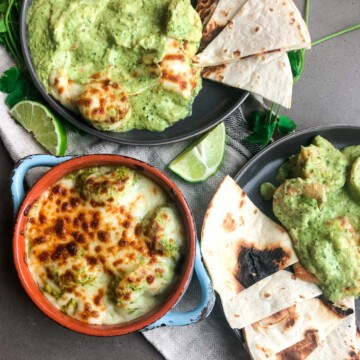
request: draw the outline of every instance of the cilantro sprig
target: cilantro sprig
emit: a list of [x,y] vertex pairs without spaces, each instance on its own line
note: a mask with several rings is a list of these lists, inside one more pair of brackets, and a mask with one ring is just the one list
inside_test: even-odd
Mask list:
[[11,53],[17,64],[17,67],[13,67],[5,71],[0,80],[0,91],[8,94],[5,102],[10,107],[23,100],[38,100],[40,97],[33,84],[27,72],[21,51],[19,31],[19,25],[20,9],[22,0],[0,0],[0,44],[4,45],[7,51]]
[[39,100],[40,96],[29,78],[27,72],[17,67],[12,67],[4,72],[3,76],[0,79],[0,91],[9,94],[6,98],[5,103],[11,108],[17,103],[23,100]]
[[251,113],[247,119],[249,124],[254,131],[247,137],[244,140],[251,143],[256,143],[262,145],[262,148],[266,146],[270,141],[273,136],[275,131],[281,134],[285,135],[291,132],[296,129],[296,123],[285,115],[279,116],[279,113],[281,106],[279,106],[275,115],[273,115],[273,112],[275,104],[273,103],[271,107],[270,112],[261,112],[257,110]]
[[19,29],[19,25],[20,9],[22,0],[0,0],[0,44],[4,44],[6,48],[12,55],[17,63],[19,67],[24,68],[24,62],[21,51],[20,42]]

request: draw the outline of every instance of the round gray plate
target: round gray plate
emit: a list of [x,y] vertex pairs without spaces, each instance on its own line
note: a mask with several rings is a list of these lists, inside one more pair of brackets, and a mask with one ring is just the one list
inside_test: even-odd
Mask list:
[[[262,183],[267,181],[276,185],[275,177],[277,170],[282,163],[287,160],[290,156],[299,152],[301,146],[307,146],[315,136],[320,135],[332,143],[335,147],[340,149],[344,147],[360,144],[360,126],[330,125],[332,126],[322,126],[306,129],[287,136],[275,142],[266,148],[249,161],[239,172],[235,178],[235,180],[259,209],[269,217],[279,223],[272,211],[272,202],[264,200],[259,193],[259,188]],[[234,329],[235,334],[243,341],[242,331]]]
[[153,132],[142,130],[133,130],[126,132],[112,132],[100,131],[92,127],[83,119],[79,116],[68,110],[57,102],[47,93],[38,79],[33,65],[28,44],[26,16],[32,0],[23,0],[20,17],[20,31],[21,45],[24,58],[31,77],[35,85],[51,109],[56,113],[67,120],[76,127],[88,133],[103,139],[112,141],[117,143],[139,145],[155,145],[166,144],[175,142],[193,137],[207,131],[223,120],[229,115],[245,100],[248,95],[246,91],[229,87],[203,79],[203,87],[193,104],[193,108],[192,115],[161,132]]

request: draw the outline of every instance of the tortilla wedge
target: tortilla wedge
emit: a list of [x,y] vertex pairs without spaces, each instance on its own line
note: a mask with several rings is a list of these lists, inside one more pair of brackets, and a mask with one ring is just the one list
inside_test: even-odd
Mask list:
[[223,309],[228,322],[232,328],[241,329],[249,325],[259,321],[289,307],[320,295],[322,292],[316,285],[296,278],[294,274],[286,270],[282,270],[258,282],[229,300],[223,302]]
[[[305,359],[326,337],[330,333],[348,316],[355,311],[350,308],[338,308],[334,306],[330,306],[327,302],[314,298],[281,311],[267,318],[246,327],[243,330],[248,349],[253,359],[258,360],[272,359],[276,360],[301,359]],[[294,357],[294,356],[305,352],[304,357]]]
[[216,38],[200,53],[193,58],[193,61],[203,66],[214,66],[227,63],[231,63],[252,55],[259,55],[281,50],[286,51],[303,48],[311,48],[310,36],[306,25],[301,16],[299,11],[291,0],[248,0]]
[[266,277],[298,261],[289,236],[285,230],[262,213],[250,200],[242,189],[228,175],[222,182],[214,196],[207,210],[204,220],[202,231],[201,247],[204,260],[213,281],[214,287],[221,297],[223,302],[233,297],[245,289]]
[[230,86],[243,89],[261,96],[286,108],[290,108],[292,95],[293,81],[293,77],[289,60],[286,52],[281,51],[257,56],[251,56],[233,63],[219,65],[211,67],[205,67],[202,71],[201,76],[208,79]]
[[[248,0],[219,0],[216,6],[206,24],[204,24],[204,29],[200,46],[199,50],[201,51],[218,35],[231,19],[232,19],[245,3]],[[212,1],[207,1],[208,3]],[[201,14],[199,13],[199,14],[201,18]],[[206,2],[206,0],[202,1]],[[209,7],[211,6],[207,5]]]
[[[306,359],[309,360],[330,359],[339,360],[358,360],[359,358],[357,354],[358,350],[356,335],[357,330],[356,327],[356,315],[355,312],[342,321],[318,346]],[[355,310],[355,302],[354,297],[351,297],[347,299],[349,307]]]

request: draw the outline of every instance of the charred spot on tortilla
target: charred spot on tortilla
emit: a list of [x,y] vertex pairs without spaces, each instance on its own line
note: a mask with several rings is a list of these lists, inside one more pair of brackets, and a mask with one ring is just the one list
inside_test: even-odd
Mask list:
[[280,323],[284,323],[283,326],[283,332],[284,332],[292,328],[300,317],[296,310],[296,305],[291,306],[291,307],[281,310],[274,314],[256,323],[252,324],[253,329],[259,329],[260,327],[264,329],[268,328]]
[[234,219],[233,218],[231,213],[229,212],[228,212],[223,222],[223,227],[226,232],[231,232],[235,231],[236,227],[236,224]]
[[272,352],[271,349],[269,349],[259,346],[261,345],[256,344],[256,348],[262,352],[265,356],[266,358],[270,358],[272,356]]
[[226,64],[223,64],[221,65],[206,67],[202,70],[201,75],[201,76],[205,77],[205,78],[210,76],[213,74],[217,75],[215,76],[220,76],[226,68],[227,67]]
[[359,358],[355,351],[350,351],[349,353],[350,359],[358,360]]
[[208,44],[216,37],[220,34],[220,32],[227,26],[219,26],[215,23],[209,23],[204,33],[200,43],[199,50],[198,52],[200,52],[205,49]]
[[292,306],[292,307],[281,310],[257,323],[251,324],[254,328],[258,327],[258,325],[262,324],[262,328],[266,328],[272,326],[281,322],[288,317],[289,317],[289,313],[293,312],[295,310],[296,306]]
[[319,343],[319,337],[316,330],[306,330],[304,334],[304,339],[298,342],[292,346],[276,354],[276,360],[303,360],[307,358],[317,347]]
[[[289,315],[288,318],[285,323],[283,328],[284,332],[289,329],[295,326],[296,323],[300,316],[299,315],[296,311],[292,311]],[[296,308],[296,306],[291,307],[295,310]]]
[[298,263],[297,263],[293,265],[293,269],[295,273],[296,277],[304,281],[316,283],[319,283],[319,281],[316,277],[316,276],[306,270]]
[[261,52],[257,54],[249,55],[241,57],[241,61],[242,60],[255,56],[262,56],[268,54],[279,52],[283,51],[281,50],[283,49],[277,49],[265,51],[262,51],[266,49],[264,47]]
[[268,276],[278,271],[282,268],[282,264],[287,261],[287,259],[291,257],[291,255],[284,251],[284,249],[280,247],[276,247],[272,249],[257,249],[253,247],[242,247],[238,256],[238,266],[234,276],[245,289]]
[[319,299],[331,310],[335,313],[341,318],[345,318],[350,315],[354,313],[354,310],[351,308],[346,306],[342,306],[332,302],[326,299],[325,297],[321,296]]
[[200,17],[202,23],[205,25],[207,21],[208,20],[215,9],[217,4],[218,0],[199,0],[197,3],[196,8],[195,8]]

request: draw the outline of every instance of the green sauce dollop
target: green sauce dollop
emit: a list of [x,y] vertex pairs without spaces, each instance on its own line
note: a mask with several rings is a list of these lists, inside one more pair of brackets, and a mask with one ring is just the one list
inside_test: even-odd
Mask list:
[[259,190],[262,197],[266,200],[270,200],[272,199],[276,188],[272,183],[266,182],[262,184],[261,185]]
[[360,208],[358,200],[360,199],[360,146],[346,148],[341,151],[333,147],[331,143],[318,135],[309,146],[301,148],[300,152],[289,159],[280,169],[277,177],[282,183],[275,191],[273,199],[273,209],[276,216],[288,230],[293,241],[293,245],[302,266],[317,277],[320,286],[325,296],[332,301],[336,301],[343,297],[354,295],[359,295],[360,271]]

